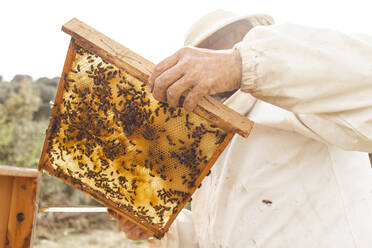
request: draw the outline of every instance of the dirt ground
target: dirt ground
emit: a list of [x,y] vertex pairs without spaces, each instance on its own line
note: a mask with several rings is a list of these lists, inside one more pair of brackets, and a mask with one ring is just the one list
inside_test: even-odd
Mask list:
[[35,237],[33,248],[143,248],[148,247],[142,242],[135,242],[126,240],[123,233],[118,231],[110,230],[91,230],[86,233],[71,233],[67,230],[64,231],[55,235],[53,233],[53,239],[41,236]]
[[144,248],[148,246],[143,242],[135,242],[126,239],[123,232],[120,230],[116,221],[109,219],[106,213],[47,213],[39,212],[37,215],[36,225],[34,229],[33,244],[33,248]]

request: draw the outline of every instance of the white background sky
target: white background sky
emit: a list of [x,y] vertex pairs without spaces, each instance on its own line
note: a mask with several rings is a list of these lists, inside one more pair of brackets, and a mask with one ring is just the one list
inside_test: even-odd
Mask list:
[[267,13],[273,16],[277,23],[291,22],[301,24],[335,29],[348,33],[367,33],[372,34],[372,1],[368,0],[338,1],[299,0],[295,1],[281,0],[254,0],[236,1],[232,0],[218,1],[189,0],[183,1],[162,1],[120,0],[122,1],[104,0],[99,1],[93,0],[88,1],[68,0],[57,1],[25,0],[0,0],[0,74],[5,80],[9,80],[16,74],[30,74],[34,79],[44,76],[51,77],[60,76],[65,58],[70,37],[60,30],[61,26],[71,18],[76,17],[91,26],[139,54],[156,63],[168,56],[182,46],[184,35],[190,25],[204,14],[217,9],[224,9],[234,11],[239,14]]

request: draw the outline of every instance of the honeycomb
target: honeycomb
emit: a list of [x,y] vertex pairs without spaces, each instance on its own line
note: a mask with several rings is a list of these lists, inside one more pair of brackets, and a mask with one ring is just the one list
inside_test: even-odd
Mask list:
[[231,135],[197,115],[186,111],[182,108],[169,107],[167,103],[156,101],[148,91],[145,83],[137,78],[109,63],[73,42],[74,55],[70,68],[64,73],[60,83],[61,101],[54,106],[56,113],[52,117],[46,140],[46,154],[50,168],[43,168],[51,174],[88,193],[93,197],[109,207],[113,207],[132,221],[153,232],[158,238],[163,235],[184,205],[189,201],[192,194],[200,184],[204,171],[210,168],[231,137]]

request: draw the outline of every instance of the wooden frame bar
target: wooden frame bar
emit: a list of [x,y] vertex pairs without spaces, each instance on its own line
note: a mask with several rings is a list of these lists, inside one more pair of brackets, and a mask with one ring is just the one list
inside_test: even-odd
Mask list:
[[[70,35],[80,44],[87,49],[120,68],[127,71],[132,75],[145,82],[151,74],[155,66],[154,64],[108,37],[82,22],[75,18],[65,24],[62,28],[63,31]],[[224,105],[212,97],[206,95],[193,112],[215,124],[226,131],[236,133],[247,138],[253,126],[253,122]]]

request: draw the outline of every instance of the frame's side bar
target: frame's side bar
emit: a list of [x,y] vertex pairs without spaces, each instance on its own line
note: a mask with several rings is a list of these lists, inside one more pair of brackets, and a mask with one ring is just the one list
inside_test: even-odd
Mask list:
[[53,125],[55,121],[54,119],[58,112],[58,109],[62,100],[63,96],[63,91],[65,83],[65,75],[67,75],[71,68],[74,59],[76,54],[76,51],[74,43],[74,39],[72,38],[70,42],[66,57],[64,66],[58,87],[57,92],[54,103],[54,105],[51,112],[51,119],[50,119],[44,142],[42,151],[38,166],[38,168],[41,172],[45,164],[49,162],[49,160],[48,156],[46,152],[49,144],[49,140],[50,136],[52,133]]
[[[154,64],[137,54],[89,26],[75,18],[63,25],[62,30],[73,37],[75,39],[85,48],[96,54],[109,62],[126,71],[130,74],[136,77],[142,81],[147,81],[155,66]],[[244,137],[248,137],[253,125],[253,122],[209,96],[207,96],[202,100],[194,111],[197,114],[217,125],[226,131],[230,131],[235,132]]]

